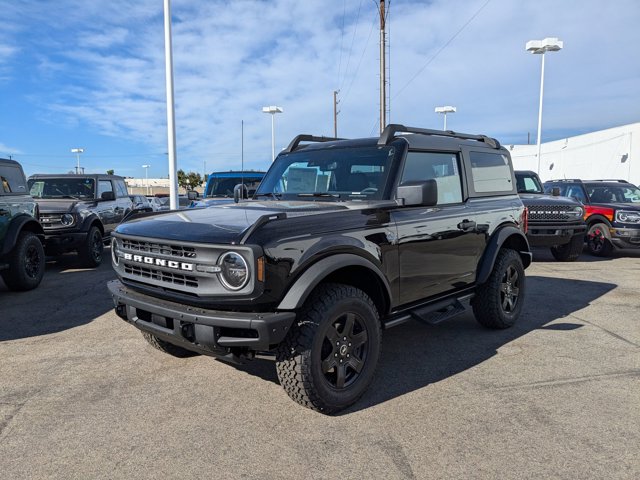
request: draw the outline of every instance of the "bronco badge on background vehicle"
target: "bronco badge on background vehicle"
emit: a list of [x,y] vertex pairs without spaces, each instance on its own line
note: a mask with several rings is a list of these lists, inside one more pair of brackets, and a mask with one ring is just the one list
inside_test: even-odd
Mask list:
[[176,356],[200,353],[238,362],[265,350],[275,353],[278,379],[291,398],[302,405],[327,413],[336,412],[356,402],[371,382],[380,353],[382,330],[413,320],[436,324],[471,308],[480,324],[493,328],[512,327],[521,313],[526,287],[524,269],[532,262],[525,233],[525,210],[517,194],[514,174],[508,151],[490,137],[388,125],[380,138],[341,140],[299,135],[275,160],[252,199],[233,205],[166,213],[129,220],[116,228],[112,245],[113,264],[119,279],[108,283],[118,315],[140,329],[154,347]]
[[38,207],[36,202],[28,193],[26,178],[19,163],[12,160],[0,159],[0,274],[8,288],[12,290],[29,290],[37,287],[43,278],[45,267],[45,255],[42,243],[44,239],[44,232],[38,221]]

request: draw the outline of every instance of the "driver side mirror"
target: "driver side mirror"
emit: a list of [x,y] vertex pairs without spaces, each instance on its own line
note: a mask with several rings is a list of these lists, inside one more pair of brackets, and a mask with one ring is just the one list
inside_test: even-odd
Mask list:
[[234,188],[234,203],[238,203],[242,197],[242,199],[247,199],[248,197],[248,192],[247,187],[243,184],[237,184]]
[[194,190],[192,190],[187,192],[187,198],[192,201],[197,199],[199,196],[198,192]]
[[553,187],[551,192],[552,194],[552,196],[560,196],[560,188],[558,187]]
[[101,200],[105,201],[114,200],[115,200],[115,195],[113,191],[105,191],[107,192],[102,192],[101,196]]
[[438,199],[438,189],[436,179],[428,179],[430,180],[418,181],[413,181],[405,182],[397,188],[397,198],[402,201],[404,206],[436,206]]

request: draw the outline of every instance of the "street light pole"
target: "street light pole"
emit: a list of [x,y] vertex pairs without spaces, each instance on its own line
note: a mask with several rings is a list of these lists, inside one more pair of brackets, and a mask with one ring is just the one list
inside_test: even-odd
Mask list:
[[172,50],[171,27],[171,11],[170,0],[164,0],[164,23],[165,45],[165,70],[166,92],[167,114],[167,123],[169,170],[170,206],[172,210],[178,209],[178,187],[177,182],[176,149],[175,116],[174,97],[173,74]]
[[273,106],[268,106],[262,108],[263,113],[271,114],[271,126],[272,148],[272,163],[275,159],[275,141],[274,118],[276,113],[283,113],[283,107]]
[[76,154],[77,162],[76,170],[76,174],[79,174],[80,172],[81,167],[80,166],[80,154],[84,153],[84,149],[82,148],[74,148],[70,150],[72,151],[71,152]]
[[457,111],[456,107],[452,106],[443,106],[441,107],[435,107],[435,113],[439,113],[444,115],[444,121],[443,130],[446,131],[447,129],[447,123],[446,119],[447,117],[447,113],[454,113]]
[[146,192],[147,197],[149,195],[149,191],[148,172],[148,168],[152,165],[146,164],[141,167],[145,169],[145,176]]
[[532,40],[527,42],[525,47],[527,51],[533,54],[539,54],[542,56],[541,65],[540,95],[539,100],[538,128],[537,135],[537,172],[540,176],[541,162],[541,143],[542,121],[543,100],[544,84],[545,60],[545,53],[548,52],[560,51],[563,47],[563,42],[555,37],[549,37],[542,40]]

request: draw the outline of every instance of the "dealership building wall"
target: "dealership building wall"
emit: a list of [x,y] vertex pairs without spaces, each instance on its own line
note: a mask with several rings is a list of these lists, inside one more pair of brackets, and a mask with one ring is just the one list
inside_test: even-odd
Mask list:
[[[554,179],[572,178],[583,179],[624,179],[636,185],[640,184],[640,122],[608,129],[541,144],[541,153],[540,176],[543,181]],[[504,145],[510,151],[515,170],[528,170],[537,171],[537,145]]]

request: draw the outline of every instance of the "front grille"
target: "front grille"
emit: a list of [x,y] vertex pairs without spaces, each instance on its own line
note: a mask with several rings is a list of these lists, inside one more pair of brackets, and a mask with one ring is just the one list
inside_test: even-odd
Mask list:
[[194,288],[198,288],[198,278],[196,277],[144,267],[136,265],[124,264],[124,269],[125,273],[134,276],[163,282],[178,286],[184,286]]
[[62,214],[41,214],[39,220],[44,229],[53,228],[58,228],[63,226],[61,220]]
[[530,222],[543,221],[563,221],[576,220],[579,218],[574,215],[569,215],[567,212],[574,210],[575,206],[545,205],[534,205],[528,207],[528,218]]
[[196,248],[179,245],[164,244],[155,242],[141,241],[124,238],[122,240],[122,247],[126,250],[141,252],[146,253],[158,254],[175,257],[193,259],[197,257],[195,249]]

